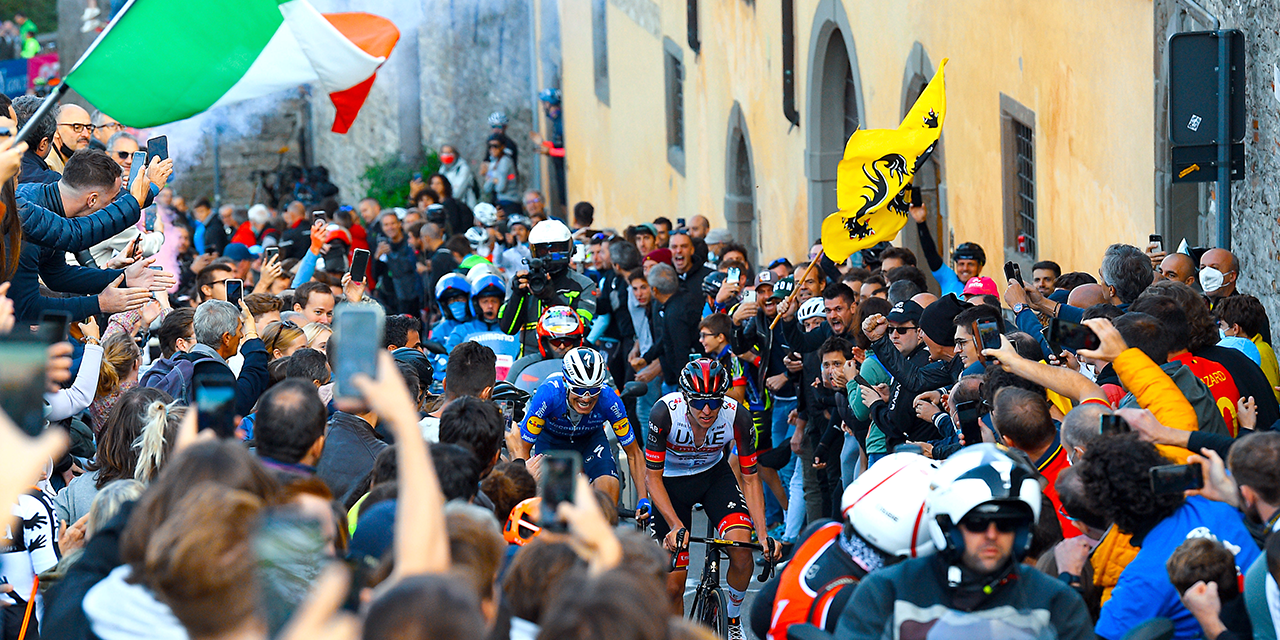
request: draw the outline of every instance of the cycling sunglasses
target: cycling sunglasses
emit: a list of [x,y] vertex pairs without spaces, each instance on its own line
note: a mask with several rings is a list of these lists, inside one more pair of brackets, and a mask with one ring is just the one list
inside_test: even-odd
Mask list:
[[998,516],[979,515],[964,518],[959,525],[971,533],[977,534],[985,533],[989,528],[994,523],[998,531],[1002,533],[1010,533],[1015,531],[1026,522],[1021,518],[1017,518],[1006,516]]
[[603,387],[599,386],[589,387],[581,387],[569,386],[567,391],[571,394],[583,398],[591,398],[599,395],[602,391]]
[[692,396],[686,397],[686,401],[690,408],[698,412],[703,412],[709,409],[714,410],[718,410],[723,407],[723,397]]
[[551,345],[558,349],[566,349],[581,346],[582,342],[580,338],[554,338],[549,341]]

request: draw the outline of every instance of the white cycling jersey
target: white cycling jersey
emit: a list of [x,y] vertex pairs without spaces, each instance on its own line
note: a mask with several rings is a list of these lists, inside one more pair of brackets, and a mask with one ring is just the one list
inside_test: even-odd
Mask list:
[[678,391],[663,396],[655,405],[650,415],[650,427],[646,444],[646,464],[648,469],[663,470],[663,477],[686,476],[706,471],[717,465],[736,440],[740,466],[744,474],[754,473],[756,461],[755,441],[756,436],[749,409],[726,395],[716,420],[708,430],[701,442],[695,441],[693,425],[682,393]]

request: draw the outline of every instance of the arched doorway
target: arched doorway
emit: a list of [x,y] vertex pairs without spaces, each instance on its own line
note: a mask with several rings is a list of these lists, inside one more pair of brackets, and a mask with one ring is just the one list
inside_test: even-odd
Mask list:
[[725,213],[727,227],[735,241],[745,246],[753,268],[759,265],[760,234],[755,217],[755,185],[750,141],[740,105],[735,101],[730,114],[726,150]]
[[[940,138],[931,156],[913,177],[912,186],[919,187],[928,215],[926,222],[935,241],[935,249],[946,263],[953,242],[951,237],[946,196],[944,138]],[[916,41],[908,58],[904,73],[901,112],[904,118],[934,75],[935,69],[921,43]],[[913,251],[920,260],[920,268],[924,272],[931,289],[936,291],[937,285],[924,262],[915,225],[909,222],[899,236],[899,244]]]
[[841,3],[835,0],[823,0],[816,11],[809,52],[810,68],[807,106],[806,175],[809,181],[809,214],[808,225],[810,240],[819,236],[822,222],[827,215],[837,210],[836,187],[837,168],[849,137],[862,125],[863,103],[856,56],[848,20]]

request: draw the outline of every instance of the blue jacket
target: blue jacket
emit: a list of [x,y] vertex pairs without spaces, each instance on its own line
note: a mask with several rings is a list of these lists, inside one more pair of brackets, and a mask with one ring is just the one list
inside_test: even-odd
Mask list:
[[[13,300],[15,316],[18,322],[38,322],[43,310],[56,310],[67,311],[76,322],[101,312],[97,295],[121,274],[121,270],[103,270],[70,265],[66,263],[64,251],[47,248],[31,243],[24,243],[21,250],[18,268],[12,278],[8,295]],[[55,291],[80,295],[73,297],[46,297],[40,294],[39,278],[43,278],[45,285]]]
[[129,192],[122,190],[113,201],[101,210],[88,216],[67,219],[63,206],[58,182],[46,184],[32,183],[19,185],[16,192],[23,229],[24,241],[68,252],[75,252],[87,249],[111,238],[122,231],[137,223],[141,214],[141,206]]
[[61,177],[60,173],[49,168],[45,160],[29,149],[24,154],[21,160],[18,184],[33,183],[50,183],[59,181]]
[[459,344],[467,340],[471,334],[494,331],[501,332],[501,329],[497,321],[491,322],[486,322],[481,319],[474,319],[457,325],[446,338],[443,344],[450,353]]

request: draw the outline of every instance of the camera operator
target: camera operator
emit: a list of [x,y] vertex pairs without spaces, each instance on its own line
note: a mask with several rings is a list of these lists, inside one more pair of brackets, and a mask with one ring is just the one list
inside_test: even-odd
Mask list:
[[538,347],[535,328],[539,317],[546,308],[558,305],[570,306],[581,318],[588,329],[595,314],[598,287],[592,280],[568,268],[573,246],[570,229],[557,219],[549,219],[539,222],[531,231],[528,238],[532,257],[526,261],[528,269],[516,273],[511,292],[499,315],[499,323],[504,332],[510,335],[520,334],[523,354],[536,352]]

